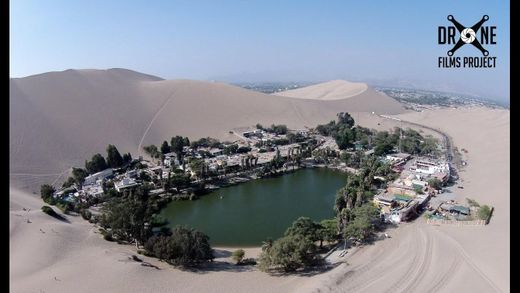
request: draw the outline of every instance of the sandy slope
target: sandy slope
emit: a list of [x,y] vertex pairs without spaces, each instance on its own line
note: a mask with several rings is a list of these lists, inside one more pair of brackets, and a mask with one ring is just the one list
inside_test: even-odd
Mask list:
[[355,83],[342,80],[335,80],[326,82],[301,88],[276,93],[276,95],[290,97],[305,99],[322,100],[337,100],[344,99],[356,96],[366,91],[369,87],[364,83]]
[[[71,70],[43,74],[22,78],[10,79],[10,176],[12,186],[32,190],[43,182],[54,181],[58,174],[73,166],[82,166],[85,159],[96,152],[105,153],[106,144],[114,144],[123,152],[131,152],[134,156],[140,154],[139,146],[150,144],[159,144],[175,135],[181,135],[196,138],[210,136],[222,139],[230,139],[229,130],[238,127],[246,127],[261,124],[282,123],[294,128],[313,127],[317,124],[331,121],[339,111],[398,114],[404,112],[402,106],[394,100],[369,89],[358,95],[338,100],[320,100],[300,99],[263,94],[224,84],[185,80],[166,80],[124,69],[104,70]],[[321,90],[329,89],[331,84],[325,84]]]
[[[181,271],[150,258],[139,256],[144,260],[158,266],[159,270],[149,267],[145,267],[127,258],[134,253],[131,246],[123,246],[104,241],[91,225],[79,218],[69,217],[71,223],[60,222],[46,215],[40,211],[41,204],[39,200],[18,190],[10,189],[10,270],[11,292],[184,292],[291,292],[298,284],[299,277],[273,277],[247,267],[238,267],[228,263],[231,250],[218,249],[215,262],[210,270],[195,272]],[[246,253],[246,258],[258,253],[258,249],[249,249]],[[28,213],[22,208],[31,209]],[[32,223],[26,223],[28,218]]]

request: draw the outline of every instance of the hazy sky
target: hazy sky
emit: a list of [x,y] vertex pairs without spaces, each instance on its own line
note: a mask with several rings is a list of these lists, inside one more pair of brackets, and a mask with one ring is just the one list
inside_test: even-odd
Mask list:
[[[473,94],[508,102],[510,80],[509,1],[173,1],[31,1],[17,0],[10,2],[10,77],[20,77],[44,72],[69,69],[121,67],[159,76],[166,79],[183,78],[206,80],[243,81],[322,81],[341,78],[385,85],[405,85]],[[438,56],[445,56],[451,46],[437,45],[437,27],[451,25],[445,18],[451,13],[462,25],[471,26],[487,14],[491,18],[485,25],[497,25],[497,44],[485,46],[492,56],[497,56],[497,69],[438,69]],[[482,56],[479,51],[470,45],[461,48],[455,55]]]

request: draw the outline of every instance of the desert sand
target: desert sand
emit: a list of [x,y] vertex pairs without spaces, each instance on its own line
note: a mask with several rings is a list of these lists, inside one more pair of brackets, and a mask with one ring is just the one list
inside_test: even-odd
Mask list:
[[[70,223],[60,222],[40,212],[42,201],[27,188],[22,190],[16,187],[57,180],[68,162],[82,161],[87,154],[74,152],[80,149],[90,153],[97,148],[101,152],[107,143],[102,134],[128,144],[125,150],[134,152],[140,141],[158,143],[153,138],[169,131],[173,132],[188,124],[167,126],[171,110],[187,111],[183,103],[191,107],[208,103],[210,98],[237,99],[224,101],[224,106],[245,96],[253,99],[286,98],[253,93],[226,85],[187,81],[166,81],[138,74],[139,82],[126,95],[113,89],[94,102],[114,108],[113,96],[131,101],[125,104],[121,124],[100,126],[98,119],[107,119],[105,109],[97,109],[105,115],[93,116],[97,122],[84,122],[95,129],[94,133],[78,123],[73,130],[84,131],[70,135],[68,126],[56,124],[77,116],[71,115],[89,103],[69,101],[73,106],[66,106],[65,93],[54,105],[58,110],[30,96],[38,91],[29,92],[27,84],[15,95],[24,104],[11,106],[11,113],[23,114],[26,106],[28,111],[38,111],[24,119],[14,118],[16,123],[31,121],[29,125],[11,125],[11,162],[16,162],[12,171],[10,193],[10,276],[11,292],[276,292],[510,292],[509,250],[509,181],[509,140],[510,110],[495,110],[484,108],[459,108],[406,113],[389,103],[390,109],[401,118],[438,128],[450,135],[456,147],[469,150],[463,157],[469,163],[460,174],[464,190],[452,189],[461,202],[466,196],[496,207],[490,224],[483,227],[452,227],[428,225],[421,219],[388,231],[392,237],[347,254],[346,263],[320,275],[271,276],[249,267],[238,267],[229,264],[230,248],[218,248],[215,263],[207,269],[195,272],[181,271],[151,258],[141,257],[159,268],[145,267],[127,258],[134,253],[134,248],[104,241],[93,226],[79,218],[69,216]],[[278,106],[287,103],[293,125],[323,119],[320,123],[333,119],[336,112],[350,110],[338,103],[331,109],[326,105],[317,110],[294,101],[316,102],[315,106],[331,102],[292,99],[287,102],[271,102]],[[387,130],[400,123],[371,114],[370,108],[355,113],[354,117],[362,126]],[[277,121],[277,110],[273,107],[263,111],[272,111],[260,121],[247,118],[238,121],[243,124],[266,123],[286,123],[290,120]],[[201,110],[213,120],[205,125],[216,124],[224,133],[231,122],[220,116],[211,116],[212,110],[228,111],[222,107]],[[137,115],[126,118],[132,112],[148,90],[156,93],[147,97],[149,104],[141,105],[141,109],[151,108],[142,119]],[[256,248],[247,250],[246,257],[253,257],[260,251]],[[300,119],[294,111],[295,104],[306,116]],[[46,140],[38,135],[40,131],[53,136]],[[117,72],[107,72],[116,75],[110,82],[120,82]],[[41,142],[44,146],[26,145],[32,141]],[[74,72],[75,77],[95,72]],[[194,136],[206,130],[191,129]],[[177,87],[171,98],[165,94]],[[79,117],[88,120],[89,115],[82,113]],[[89,84],[97,82],[103,83],[87,77]],[[321,113],[319,118],[311,117],[313,113]],[[126,88],[126,80],[117,88]],[[51,164],[54,155],[59,163]],[[54,145],[58,150],[45,150]],[[52,90],[52,81],[45,84]],[[140,128],[133,135],[132,127]],[[191,93],[188,100],[180,98]],[[57,96],[56,91],[47,96]],[[134,76],[134,72],[122,72]]]
[[367,84],[350,82],[343,80],[335,80],[296,89],[276,93],[276,95],[295,98],[319,100],[337,100],[349,98],[356,96],[368,90]]

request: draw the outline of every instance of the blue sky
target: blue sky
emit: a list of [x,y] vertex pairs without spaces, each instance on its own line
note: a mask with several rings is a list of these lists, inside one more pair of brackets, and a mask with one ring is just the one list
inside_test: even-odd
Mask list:
[[[45,72],[69,69],[121,67],[159,76],[167,79],[182,78],[236,82],[243,81],[322,81],[339,78],[384,85],[404,85],[472,94],[508,102],[510,80],[509,1],[252,1],[33,1],[17,0],[10,3],[10,76],[19,77]],[[451,13],[462,25],[471,26],[487,13],[491,19],[485,24],[497,26],[497,44],[486,47],[492,56],[497,56],[497,67],[493,69],[438,69],[438,56],[445,56],[450,46],[437,45],[437,26],[450,24],[445,18]],[[455,55],[480,56],[480,52],[470,45],[461,48]]]

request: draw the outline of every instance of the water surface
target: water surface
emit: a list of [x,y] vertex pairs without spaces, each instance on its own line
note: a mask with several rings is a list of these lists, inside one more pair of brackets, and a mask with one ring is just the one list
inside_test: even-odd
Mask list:
[[193,201],[172,201],[160,214],[168,219],[172,227],[179,224],[189,225],[209,235],[211,244],[219,246],[256,246],[269,237],[275,239],[282,236],[287,227],[296,219],[301,216],[307,216],[316,221],[333,217],[333,208],[336,191],[346,184],[346,175],[337,171],[321,168],[305,169],[281,176],[273,178],[255,180],[233,186],[220,189]]

